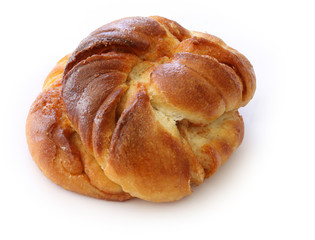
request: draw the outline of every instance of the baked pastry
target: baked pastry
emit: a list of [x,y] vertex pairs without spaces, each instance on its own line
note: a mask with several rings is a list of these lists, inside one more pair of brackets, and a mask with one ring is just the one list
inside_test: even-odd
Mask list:
[[243,120],[238,112],[238,108],[246,105],[253,97],[255,90],[255,76],[252,66],[244,56],[228,46],[220,39],[212,35],[187,30],[175,22],[161,16],[124,18],[105,25],[94,31],[80,43],[76,50],[59,61],[46,80],[42,91],[31,107],[26,124],[26,135],[32,157],[43,173],[54,182],[66,189],[82,194],[101,199],[122,201],[135,197],[154,202],[165,202],[178,200],[191,193],[191,185],[198,185],[213,174],[230,156],[242,141],[244,130]]

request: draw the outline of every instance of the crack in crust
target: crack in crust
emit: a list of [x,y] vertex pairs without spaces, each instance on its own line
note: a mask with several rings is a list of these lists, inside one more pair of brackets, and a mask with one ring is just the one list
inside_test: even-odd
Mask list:
[[[199,185],[225,162],[242,141],[244,128],[243,121],[237,110],[240,106],[245,106],[253,96],[255,89],[255,76],[251,65],[244,56],[228,46],[220,39],[212,35],[189,31],[173,21],[157,16],[146,18],[140,17],[126,18],[107,24],[96,30],[83,40],[73,53],[60,61],[44,83],[45,90],[35,102],[35,106],[49,93],[55,92],[59,97],[55,104],[35,107],[37,111],[31,110],[28,119],[27,134],[31,152],[35,160],[43,172],[56,183],[67,189],[91,196],[112,200],[125,200],[134,197],[155,202],[175,201],[191,193],[191,184]],[[35,117],[43,118],[54,115],[45,113],[45,109],[61,113],[53,118],[53,137],[41,145],[37,137],[43,137],[48,125],[39,124]],[[50,158],[62,160],[63,169],[45,164]],[[41,153],[48,150],[53,152],[56,147],[59,152],[58,157]],[[84,177],[85,181],[68,180],[75,175]]]

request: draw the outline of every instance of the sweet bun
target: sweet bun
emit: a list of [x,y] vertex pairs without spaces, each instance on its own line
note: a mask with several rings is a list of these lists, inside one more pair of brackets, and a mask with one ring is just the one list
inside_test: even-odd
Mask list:
[[242,118],[238,112],[238,108],[245,106],[253,97],[255,90],[255,76],[252,66],[244,56],[228,46],[220,39],[211,35],[187,30],[177,23],[162,17],[133,17],[121,19],[105,25],[94,31],[80,43],[76,50],[59,61],[46,80],[42,91],[31,107],[26,124],[26,135],[32,157],[43,173],[54,182],[66,189],[89,196],[108,200],[123,201],[135,197],[154,202],[166,202],[178,200],[190,194],[192,186],[202,184],[205,178],[210,177],[230,156],[243,140],[244,126]]

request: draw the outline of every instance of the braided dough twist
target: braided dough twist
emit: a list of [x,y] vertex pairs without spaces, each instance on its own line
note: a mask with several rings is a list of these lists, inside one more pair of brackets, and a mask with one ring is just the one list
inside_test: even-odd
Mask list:
[[240,144],[243,138],[244,128],[242,117],[238,114],[238,108],[247,104],[251,99],[255,91],[255,76],[252,66],[244,56],[227,45],[217,37],[203,33],[189,31],[173,21],[160,17],[134,17],[121,19],[103,26],[93,32],[83,40],[74,52],[60,60],[45,81],[43,91],[33,103],[27,121],[26,131],[30,152],[42,172],[53,181],[66,189],[97,198],[121,201],[136,197],[149,201],[158,202],[175,201],[191,193],[191,184],[199,185],[222,165]]

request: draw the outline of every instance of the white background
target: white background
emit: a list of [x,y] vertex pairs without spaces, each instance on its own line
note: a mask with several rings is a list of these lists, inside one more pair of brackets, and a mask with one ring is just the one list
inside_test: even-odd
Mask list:
[[[137,239],[241,239],[315,239],[315,211],[314,96],[315,16],[312,1],[201,1],[197,0],[165,1],[92,1],[33,1],[2,1],[0,7],[1,99],[0,134],[1,162],[0,187],[1,191],[0,206],[0,239]],[[93,30],[108,22],[124,17],[159,15],[175,20],[188,29],[207,32],[219,36],[228,44],[248,57],[255,69],[257,80],[257,89],[254,99],[241,111],[245,122],[245,137],[241,146],[218,172],[195,190],[192,195],[174,203],[157,204],[136,200],[120,203],[93,199],[66,191],[54,184],[43,175],[32,160],[27,148],[24,131],[26,118],[30,105],[40,91],[44,79],[59,59],[76,48],[79,42]]]

